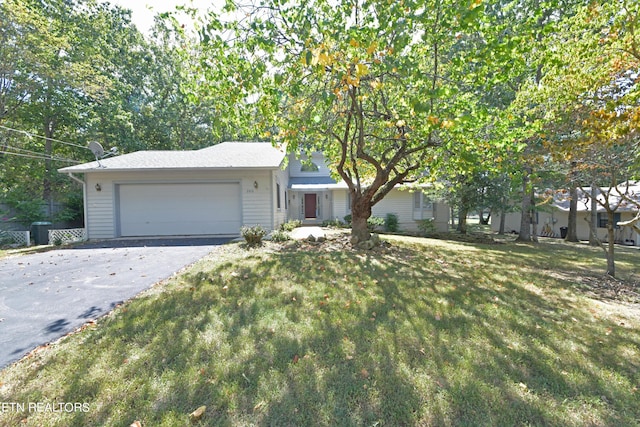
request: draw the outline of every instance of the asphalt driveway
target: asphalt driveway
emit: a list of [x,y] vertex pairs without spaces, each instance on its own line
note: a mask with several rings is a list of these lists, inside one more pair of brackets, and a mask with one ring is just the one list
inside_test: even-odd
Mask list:
[[125,240],[85,244],[75,248],[54,250],[47,252],[0,259],[0,370],[18,360],[38,346],[56,340],[87,322],[106,314],[118,304],[129,299],[158,282],[169,277],[175,272],[205,256],[217,246],[230,239],[200,239]]

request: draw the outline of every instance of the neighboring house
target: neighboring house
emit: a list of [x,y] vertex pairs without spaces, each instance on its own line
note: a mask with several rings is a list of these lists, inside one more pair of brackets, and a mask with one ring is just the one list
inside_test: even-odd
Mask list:
[[[141,151],[60,169],[59,171],[82,183],[84,188],[85,226],[89,239],[153,236],[189,236],[200,235],[239,236],[241,226],[259,224],[271,231],[289,219],[299,219],[305,224],[319,224],[328,220],[343,219],[349,212],[348,190],[345,182],[337,183],[332,180],[322,155],[314,154],[310,162],[302,162],[291,155],[287,163],[285,152],[267,143],[227,142],[199,150],[189,151]],[[373,215],[383,217],[388,213],[398,214],[400,229],[415,231],[420,220],[435,217],[436,228],[446,232],[448,225],[448,206],[428,201],[422,193],[394,190],[374,208]]]
[[[561,237],[561,227],[567,227],[570,200],[568,191],[555,191],[552,196],[552,201],[547,205],[542,206],[536,214],[537,220],[537,231],[540,236]],[[617,223],[631,221],[638,212],[638,206],[624,199],[614,188],[609,196],[609,201],[612,207],[617,207],[614,215],[615,229],[615,241],[622,244],[640,246],[640,235],[630,226],[622,226]],[[589,240],[589,226],[591,202],[589,196],[591,192],[591,187],[583,187],[578,192],[577,238],[581,240]],[[598,237],[602,242],[607,242],[607,225],[608,221],[607,212],[599,203],[596,210],[597,214],[597,231]],[[521,212],[506,213],[505,224],[505,232],[516,232],[520,229]],[[629,182],[628,192],[625,184],[621,184],[618,188],[630,198],[640,204],[640,182]],[[496,233],[499,229],[499,216],[492,217],[491,227]],[[597,199],[604,201],[606,196],[598,189]]]

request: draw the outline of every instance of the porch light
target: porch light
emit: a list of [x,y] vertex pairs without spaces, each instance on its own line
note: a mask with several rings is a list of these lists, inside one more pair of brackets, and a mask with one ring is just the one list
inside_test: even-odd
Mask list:
[[96,191],[100,192],[101,191],[101,187],[100,183],[96,183],[95,187]]
[[256,181],[254,181],[253,185],[255,189],[258,189],[258,182]]

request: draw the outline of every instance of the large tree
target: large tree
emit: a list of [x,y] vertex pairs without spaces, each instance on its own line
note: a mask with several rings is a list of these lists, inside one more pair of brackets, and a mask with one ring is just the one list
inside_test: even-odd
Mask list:
[[253,36],[248,44],[256,55],[267,54],[271,70],[271,84],[265,87],[265,95],[258,102],[259,111],[268,121],[272,138],[287,145],[289,151],[320,150],[325,154],[336,177],[347,183],[351,197],[353,242],[367,241],[370,236],[366,223],[373,206],[382,200],[395,186],[422,179],[443,148],[457,140],[453,136],[467,105],[466,101],[470,93],[464,90],[463,75],[451,73],[455,63],[464,63],[466,51],[460,47],[474,30],[482,9],[480,2],[441,0],[392,2],[346,1],[334,2],[319,0],[297,4],[271,0],[244,16],[250,16],[251,20],[240,28]]

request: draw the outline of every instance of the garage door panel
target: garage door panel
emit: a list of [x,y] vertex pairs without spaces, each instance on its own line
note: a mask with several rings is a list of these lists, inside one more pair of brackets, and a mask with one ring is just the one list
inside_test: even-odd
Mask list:
[[177,184],[123,184],[119,186],[119,219],[121,236],[189,235],[216,234],[238,234],[241,222],[240,187],[238,183]]

